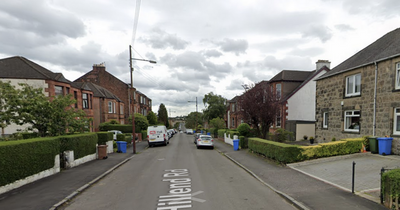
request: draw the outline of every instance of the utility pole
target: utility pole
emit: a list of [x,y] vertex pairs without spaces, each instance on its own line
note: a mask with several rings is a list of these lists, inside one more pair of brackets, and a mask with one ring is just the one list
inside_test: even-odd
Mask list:
[[197,123],[198,119],[197,121],[198,117],[198,107],[197,98],[196,96],[196,101],[187,101],[190,102],[195,102],[196,104],[196,114],[195,112],[196,116],[195,129],[194,129],[196,132],[197,128]]
[[134,114],[135,112],[134,108],[135,98],[135,94],[133,88],[133,69],[134,71],[132,64],[132,56],[131,45],[129,45],[129,53],[130,73],[131,85],[130,89],[132,90],[132,97],[133,99],[131,103],[132,103],[132,110],[130,114],[132,115],[132,132],[133,140],[132,138],[133,146],[133,154],[136,154],[136,140],[135,123],[135,118]]

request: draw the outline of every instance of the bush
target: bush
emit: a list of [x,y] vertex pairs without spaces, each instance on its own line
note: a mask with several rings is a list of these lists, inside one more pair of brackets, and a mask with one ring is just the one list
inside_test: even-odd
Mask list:
[[302,152],[302,148],[296,145],[291,145],[262,139],[258,138],[249,138],[248,141],[248,146],[250,150],[256,152],[256,153],[265,155],[267,157],[275,160],[282,163],[289,163],[296,162],[300,160],[301,160]]
[[97,144],[100,145],[106,145],[106,142],[112,140],[113,140],[113,133],[109,132],[97,132],[98,140]]
[[284,142],[288,140],[289,139],[293,139],[293,132],[291,132],[281,128],[280,128],[275,131],[275,141],[280,142]]
[[400,169],[394,169],[389,171],[382,174],[382,181],[381,179],[382,187],[383,197],[385,201],[385,206],[390,209],[397,209],[392,207],[398,206],[398,204],[392,202],[398,202],[398,200],[400,196]]
[[24,132],[26,133],[21,133],[23,139],[28,139],[35,138],[39,137],[39,134],[38,133]]
[[240,136],[243,136],[248,137],[250,133],[250,126],[246,123],[241,123],[238,127],[237,129],[239,133]]
[[226,133],[227,129],[218,129],[217,133],[218,131],[218,137],[220,138],[224,138],[224,134]]
[[239,144],[240,148],[244,149],[247,148],[248,148],[248,141],[247,137],[243,136],[239,136]]

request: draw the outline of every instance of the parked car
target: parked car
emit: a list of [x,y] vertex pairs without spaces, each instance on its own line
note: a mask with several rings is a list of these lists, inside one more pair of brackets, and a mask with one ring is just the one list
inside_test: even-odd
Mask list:
[[117,138],[117,134],[123,134],[121,131],[117,130],[110,130],[107,132],[112,132],[113,134],[113,140],[115,140],[116,142]]
[[197,139],[201,136],[199,135],[203,135],[200,133],[196,133],[194,136],[194,143],[197,144]]
[[149,147],[150,147],[157,144],[162,144],[166,146],[169,144],[169,138],[167,130],[168,129],[164,126],[149,126],[147,129],[147,135]]
[[214,146],[214,142],[213,138],[209,135],[200,135],[198,139],[197,140],[196,145],[198,150],[201,147],[211,147],[213,150]]
[[186,129],[186,133],[189,134],[193,134],[193,130],[191,129]]

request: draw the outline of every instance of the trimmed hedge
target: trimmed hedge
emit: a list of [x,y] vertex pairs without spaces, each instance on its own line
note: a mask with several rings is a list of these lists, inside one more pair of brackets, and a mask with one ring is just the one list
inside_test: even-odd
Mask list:
[[143,130],[141,131],[142,135],[142,141],[145,141],[147,138],[147,130]]
[[106,145],[106,141],[107,142],[111,140],[113,140],[113,133],[111,132],[97,132],[98,140],[98,145]]
[[98,135],[95,133],[88,133],[86,134],[78,134],[58,137],[60,140],[60,148],[59,152],[61,153],[68,150],[73,150],[74,152],[74,158],[77,159],[84,157],[88,155],[96,153],[96,145],[98,142]]
[[289,163],[312,159],[317,158],[356,153],[360,152],[363,143],[365,138],[345,139],[338,141],[326,143],[322,143],[314,146],[303,146],[293,145],[266,140],[258,138],[249,138],[248,143],[249,149],[257,153],[262,154],[269,158],[273,159],[282,163]]
[[225,133],[229,130],[227,129],[218,129],[217,133],[218,131],[218,137],[220,138],[224,138],[224,133]]
[[262,154],[269,158],[271,158],[280,162],[285,163],[290,163],[298,161],[300,159],[299,156],[301,157],[302,149],[300,146],[295,145],[291,145],[262,139],[258,138],[249,138],[248,141],[248,145],[251,150],[257,153]]
[[396,204],[396,200],[397,202],[399,201],[400,193],[400,169],[393,169],[391,170],[382,174],[382,180],[381,178],[383,197],[385,202],[385,206],[390,209],[396,209],[395,206],[399,204]]
[[244,149],[247,148],[248,148],[248,139],[244,136],[239,136],[239,144],[240,148]]
[[51,137],[49,138],[38,138],[25,140],[15,141],[6,141],[0,142],[0,187],[40,172],[54,167],[54,160],[55,156],[59,154],[60,140],[56,137]]

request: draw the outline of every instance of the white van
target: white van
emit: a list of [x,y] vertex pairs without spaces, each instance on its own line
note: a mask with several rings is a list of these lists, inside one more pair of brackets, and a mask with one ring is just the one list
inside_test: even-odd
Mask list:
[[169,145],[169,139],[166,126],[158,125],[156,126],[149,126],[147,130],[147,135],[149,147],[150,147],[157,144],[162,144],[166,146],[168,143]]

